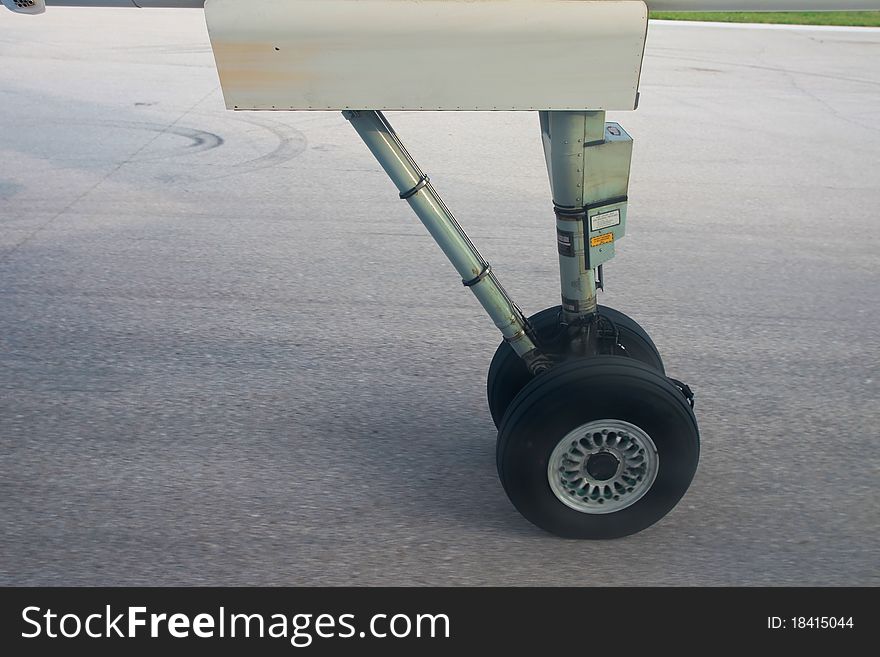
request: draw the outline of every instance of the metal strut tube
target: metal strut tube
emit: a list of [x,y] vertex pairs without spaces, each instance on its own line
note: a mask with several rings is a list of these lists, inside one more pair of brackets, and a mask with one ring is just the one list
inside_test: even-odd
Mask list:
[[543,111],[539,113],[546,160],[556,214],[559,245],[559,260],[563,310],[566,323],[572,324],[597,312],[597,284],[595,270],[587,267],[584,255],[586,249],[584,225],[585,209],[585,150],[589,145],[603,142],[605,130],[605,111]]
[[463,284],[471,290],[516,353],[523,358],[532,371],[539,371],[548,365],[540,354],[530,334],[531,330],[522,312],[509,297],[484,259],[434,189],[429,180],[412,158],[387,120],[381,112],[370,110],[347,111],[343,113],[397,187],[401,198],[406,200],[461,276]]

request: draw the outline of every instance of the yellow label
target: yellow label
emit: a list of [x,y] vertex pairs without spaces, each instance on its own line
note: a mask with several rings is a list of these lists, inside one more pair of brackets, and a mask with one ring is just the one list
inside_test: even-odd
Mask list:
[[614,237],[613,233],[609,233],[594,237],[590,241],[590,246],[594,248],[606,244],[614,242]]

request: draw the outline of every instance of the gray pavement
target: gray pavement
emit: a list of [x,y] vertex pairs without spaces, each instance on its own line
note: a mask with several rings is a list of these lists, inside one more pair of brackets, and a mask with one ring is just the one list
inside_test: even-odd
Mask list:
[[[658,23],[651,28],[639,112],[613,115],[636,137],[628,236],[607,272],[605,303],[632,314],[651,332],[672,374],[694,386],[703,439],[702,463],[689,494],[665,521],[632,538],[595,544],[560,540],[531,527],[509,504],[494,473],[494,429],[484,399],[485,371],[499,337],[341,115],[225,112],[200,11],[53,10],[36,19],[0,13],[0,584],[251,584],[880,585],[880,444],[880,255],[880,30],[766,30]],[[554,227],[536,117],[531,114],[393,114],[389,117],[519,303],[533,313],[558,299]]]

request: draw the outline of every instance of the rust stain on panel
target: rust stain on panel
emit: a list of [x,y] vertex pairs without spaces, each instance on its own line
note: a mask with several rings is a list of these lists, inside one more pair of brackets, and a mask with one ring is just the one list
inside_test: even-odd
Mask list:
[[271,89],[306,83],[315,80],[315,76],[305,70],[306,64],[312,57],[316,49],[299,47],[295,48],[283,45],[278,46],[265,42],[213,42],[213,49],[222,86],[250,91]]

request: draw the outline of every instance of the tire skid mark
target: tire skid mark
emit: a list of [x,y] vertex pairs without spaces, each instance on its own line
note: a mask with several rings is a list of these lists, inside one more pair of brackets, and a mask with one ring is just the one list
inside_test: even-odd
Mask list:
[[[283,164],[301,155],[307,148],[308,142],[304,133],[289,125],[278,121],[269,121],[237,115],[221,118],[255,126],[275,137],[277,144],[269,151],[245,161],[224,165],[228,170],[222,173],[203,175],[191,170],[182,176],[175,176],[161,179],[166,183],[177,181],[184,182],[206,182],[267,169]],[[187,139],[190,143],[156,152],[141,151],[130,157],[124,164],[165,160],[210,151],[226,144],[228,138],[218,132],[181,125],[172,125],[142,121],[106,120],[81,121],[77,123],[101,129],[139,130],[158,134],[157,138],[166,134],[174,135]],[[218,119],[218,113],[201,112],[199,118]],[[200,166],[207,170],[218,165],[211,163],[204,163]],[[248,135],[241,132],[240,139],[247,141]]]
[[308,148],[308,142],[304,133],[289,125],[276,121],[268,121],[238,114],[226,118],[234,121],[251,124],[269,132],[277,138],[278,142],[274,149],[255,158],[229,166],[230,171],[212,176],[196,177],[200,181],[210,181],[271,168],[287,162],[301,155]]
[[[93,121],[76,121],[80,124],[100,128],[141,130],[160,134],[172,134],[190,140],[189,144],[160,152],[152,154],[140,152],[128,159],[129,162],[156,160],[193,154],[214,149],[224,144],[224,138],[215,133],[183,126],[158,123],[114,120],[95,120]],[[57,125],[63,125],[59,121]]]

